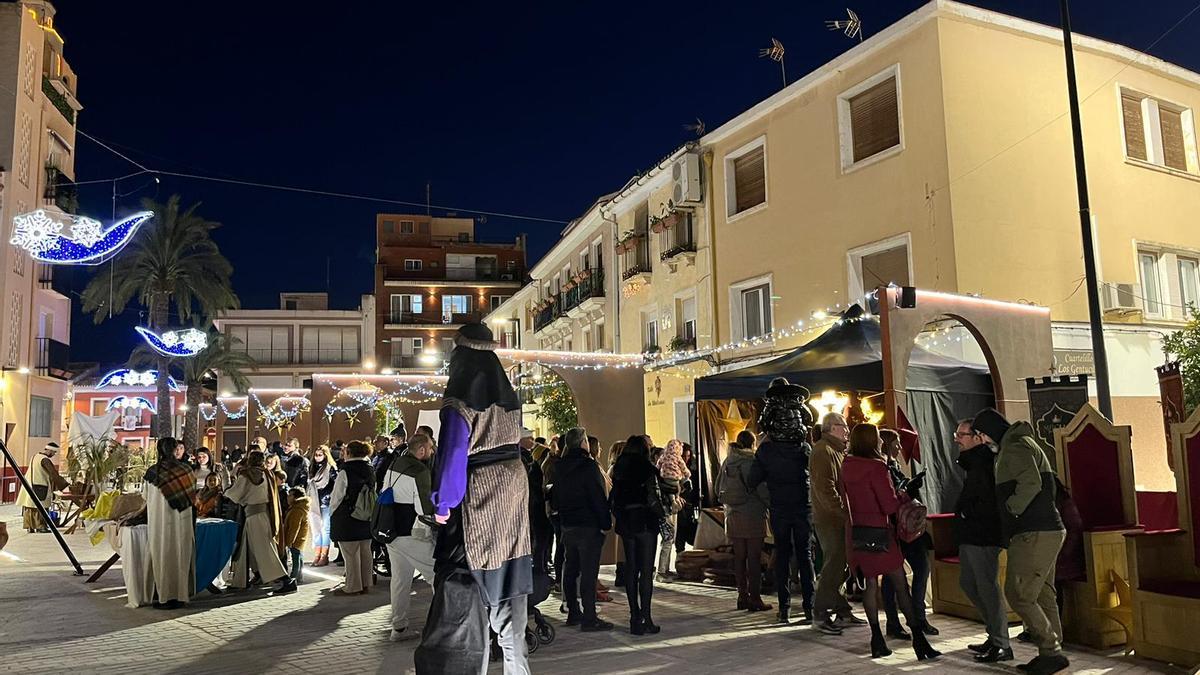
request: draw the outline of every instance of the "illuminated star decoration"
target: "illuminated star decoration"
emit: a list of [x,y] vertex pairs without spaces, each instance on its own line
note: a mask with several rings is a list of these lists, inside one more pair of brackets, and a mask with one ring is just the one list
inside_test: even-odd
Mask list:
[[134,397],[118,396],[111,400],[106,407],[106,411],[110,411],[114,409],[122,409],[130,407],[140,410],[146,410],[156,415],[156,406],[145,397]]
[[81,216],[70,216],[69,236],[63,234],[65,223],[44,210],[39,209],[32,212],[15,216],[13,233],[9,243],[27,250],[36,261],[51,264],[98,265],[113,257],[130,241],[140,225],[154,216],[152,212],[140,212],[120,220],[105,231],[99,221]]
[[[123,386],[154,386],[157,381],[158,370],[150,370],[142,372],[129,369],[118,369],[109,372],[102,377],[95,388]],[[181,391],[179,384],[173,377],[168,376],[168,387],[174,391]]]
[[351,428],[358,422],[358,412],[356,411],[351,413],[346,413],[347,417],[348,427]]
[[207,348],[207,333],[193,328],[177,331],[168,331],[159,335],[147,328],[138,326],[134,328],[152,348],[159,353],[171,357],[190,357]]

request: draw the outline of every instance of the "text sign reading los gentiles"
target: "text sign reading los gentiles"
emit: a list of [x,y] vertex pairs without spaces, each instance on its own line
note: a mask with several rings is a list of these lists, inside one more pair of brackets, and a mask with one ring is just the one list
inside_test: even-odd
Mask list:
[[1094,357],[1092,351],[1088,350],[1066,349],[1054,349],[1053,353],[1055,364],[1055,374],[1060,375],[1075,376],[1083,374],[1091,375],[1095,373]]

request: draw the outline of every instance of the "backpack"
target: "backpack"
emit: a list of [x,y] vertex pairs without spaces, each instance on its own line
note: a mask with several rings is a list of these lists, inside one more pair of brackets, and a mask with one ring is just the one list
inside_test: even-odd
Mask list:
[[371,523],[377,499],[370,481],[363,484],[354,502],[350,517],[357,520]]
[[910,543],[923,536],[927,530],[927,507],[917,500],[902,496],[900,505],[896,515],[896,535],[903,542]]
[[727,463],[721,470],[722,474],[721,487],[718,497],[721,504],[728,506],[737,506],[745,504],[750,500],[750,493],[742,478],[740,471],[735,467]]

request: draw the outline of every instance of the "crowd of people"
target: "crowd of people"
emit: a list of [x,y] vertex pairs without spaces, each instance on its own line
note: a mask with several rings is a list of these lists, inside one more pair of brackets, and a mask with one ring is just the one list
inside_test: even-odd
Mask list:
[[[309,567],[344,566],[345,579],[336,594],[368,594],[380,561],[390,573],[391,641],[420,640],[415,656],[418,673],[485,671],[493,645],[503,656],[505,673],[528,673],[525,634],[530,609],[552,589],[559,592],[566,625],[587,632],[612,631],[597,606],[613,598],[598,576],[606,550],[628,602],[631,636],[655,635],[664,629],[654,619],[654,585],[676,578],[672,561],[695,538],[700,477],[691,446],[673,438],[661,446],[638,433],[605,448],[581,426],[546,440],[521,424],[521,405],[493,351],[496,345],[487,326],[475,324],[459,329],[437,433],[425,425],[410,436],[402,422],[387,436],[302,450],[296,439],[268,444],[265,438],[221,451],[217,462],[202,447],[189,454],[173,437],[158,440],[158,457],[143,481],[156,607],[177,608],[193,598],[194,518],[213,516],[239,521],[238,539],[227,576],[233,590],[273,584],[273,594],[292,593],[302,581],[306,553]],[[763,600],[764,544],[770,536],[777,623],[810,625],[830,637],[867,626],[871,657],[891,655],[888,639],[909,641],[919,661],[940,657],[927,638],[940,632],[928,619],[925,603],[931,545],[920,500],[924,474],[907,472],[900,462],[902,433],[829,413],[818,421],[803,388],[779,378],[769,386],[755,432],[739,432],[715,473],[712,495],[724,510],[724,530],[731,549],[738,610],[763,613],[774,608]],[[968,646],[977,662],[990,663],[1013,660],[1003,598],[1024,622],[1022,637],[1039,648],[1023,671],[1049,674],[1067,667],[1054,579],[1078,546],[1063,540],[1078,516],[1027,422],[1010,423],[997,411],[986,408],[954,431],[966,480],[954,506],[962,589],[984,618],[988,640]],[[409,606],[416,575],[435,590],[421,635],[410,629]],[[35,462],[34,484],[54,487],[53,462]],[[1009,551],[1003,592],[998,577],[1000,550]],[[27,507],[26,528],[42,527]],[[865,618],[855,614],[850,601],[861,600]]]

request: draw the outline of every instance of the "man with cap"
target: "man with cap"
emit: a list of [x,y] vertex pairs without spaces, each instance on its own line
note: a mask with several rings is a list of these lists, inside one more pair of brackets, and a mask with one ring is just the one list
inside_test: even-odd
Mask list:
[[455,336],[440,417],[440,434],[432,479],[432,500],[435,520],[440,524],[434,551],[435,568],[434,595],[415,660],[417,674],[487,672],[490,653],[489,628],[497,634],[506,674],[529,674],[526,649],[527,597],[533,587],[533,568],[530,544],[529,482],[521,457],[521,404],[495,352],[499,345],[487,325],[474,323],[462,326]]
[[971,427],[985,441],[999,447],[995,468],[995,480],[1002,538],[1008,549],[1005,593],[1009,606],[1019,615],[1038,648],[1038,656],[1018,668],[1033,675],[1046,675],[1063,670],[1070,664],[1061,650],[1062,630],[1054,585],[1056,559],[1065,537],[1065,530],[1056,506],[1056,476],[1029,422],[1009,423],[996,409],[986,408],[975,416]]
[[50,442],[31,460],[29,468],[29,482],[33,490],[33,495],[23,489],[17,503],[22,507],[23,522],[24,528],[30,533],[48,533],[49,529],[37,507],[39,502],[44,506],[48,506],[52,492],[67,488],[68,482],[59,474],[52,458],[58,453],[60,448],[56,442]]

